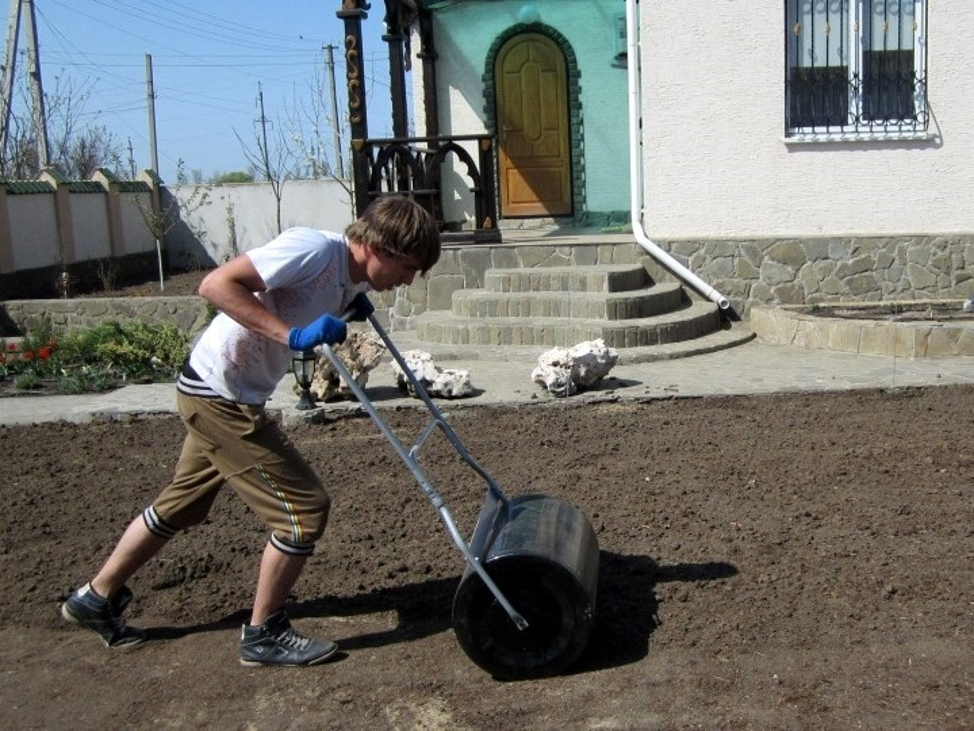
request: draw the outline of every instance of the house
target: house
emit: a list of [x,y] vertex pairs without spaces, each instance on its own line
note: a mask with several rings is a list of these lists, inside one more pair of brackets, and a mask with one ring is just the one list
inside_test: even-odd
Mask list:
[[[731,300],[742,314],[753,304],[803,304],[829,301],[960,298],[974,294],[974,180],[968,171],[974,160],[974,61],[967,48],[965,29],[974,24],[974,6],[962,0],[757,0],[690,3],[667,0],[412,0],[411,47],[414,114],[418,135],[488,134],[496,140],[496,192],[502,229],[536,220],[602,226],[631,221],[635,238],[650,242]],[[472,221],[471,198],[460,181],[452,190],[444,177],[446,217]]]
[[[559,218],[586,225],[606,225],[629,222],[629,184],[624,5],[618,0],[562,2],[420,2],[431,21],[430,32],[421,34],[417,23],[413,49],[413,94],[417,112],[429,104],[437,110],[434,116],[416,113],[417,134],[453,135],[485,131],[497,140],[497,185],[498,213],[501,219]],[[435,54],[436,86],[426,84],[423,60],[430,50]],[[455,191],[454,204],[463,201],[459,191]]]

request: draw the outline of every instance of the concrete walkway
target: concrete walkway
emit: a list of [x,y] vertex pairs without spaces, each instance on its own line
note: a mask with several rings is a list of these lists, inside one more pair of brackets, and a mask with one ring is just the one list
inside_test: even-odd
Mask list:
[[[910,359],[842,353],[770,344],[759,339],[726,350],[655,362],[624,362],[617,364],[599,388],[569,398],[573,401],[621,399],[639,400],[802,391],[818,391],[958,384],[974,384],[974,356],[931,359]],[[469,348],[442,346],[416,341],[411,333],[394,333],[391,337],[401,353],[414,349],[430,351],[438,367],[468,370],[476,394],[468,398],[437,402],[443,410],[481,404],[540,403],[557,400],[530,379],[543,348]],[[13,425],[62,420],[78,423],[94,420],[143,418],[175,412],[175,387],[171,383],[129,386],[102,394],[10,397],[0,399],[0,424]],[[404,395],[397,390],[390,362],[384,362],[371,373],[366,393],[378,408],[422,406],[421,401]],[[283,379],[268,406],[281,413],[285,423],[309,419],[309,413],[295,410],[297,400],[290,375]],[[361,409],[355,401],[327,404],[315,414],[318,419],[339,409]]]

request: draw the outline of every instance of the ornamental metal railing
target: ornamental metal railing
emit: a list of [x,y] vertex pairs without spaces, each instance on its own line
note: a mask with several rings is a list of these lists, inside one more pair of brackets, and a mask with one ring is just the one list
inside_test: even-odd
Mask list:
[[[478,242],[498,241],[496,188],[495,181],[495,145],[491,135],[449,136],[393,138],[372,138],[353,142],[353,155],[357,160],[355,181],[355,196],[357,209],[362,210],[376,198],[385,195],[409,195],[435,217],[446,240],[466,240]],[[443,181],[448,175],[452,181],[458,175],[463,179],[473,198],[473,229],[456,231],[457,226],[446,220]],[[469,151],[469,147],[476,147],[477,159]]]
[[785,48],[786,52],[785,105],[785,136],[907,136],[925,133],[931,118],[927,99],[926,0],[789,0],[786,4]]

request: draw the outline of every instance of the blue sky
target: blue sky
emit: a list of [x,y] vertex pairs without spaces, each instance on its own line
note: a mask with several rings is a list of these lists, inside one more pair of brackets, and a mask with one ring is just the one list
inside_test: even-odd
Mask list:
[[[248,168],[247,159],[235,132],[249,144],[254,140],[259,116],[257,101],[258,83],[262,86],[265,116],[275,125],[313,95],[316,70],[328,126],[323,138],[332,143],[331,104],[323,46],[333,44],[339,114],[346,114],[343,25],[336,15],[342,0],[35,0],[43,84],[47,94],[69,79],[74,91],[87,97],[79,118],[82,123],[106,127],[127,152],[130,141],[138,170],[151,167],[145,56],[151,53],[160,174],[166,182],[176,183],[177,162],[182,158],[186,175],[199,170],[204,177]],[[363,28],[363,53],[367,82],[370,135],[391,136],[387,43],[382,41],[384,2],[375,0]],[[18,82],[26,72],[26,30],[22,20],[17,68]]]

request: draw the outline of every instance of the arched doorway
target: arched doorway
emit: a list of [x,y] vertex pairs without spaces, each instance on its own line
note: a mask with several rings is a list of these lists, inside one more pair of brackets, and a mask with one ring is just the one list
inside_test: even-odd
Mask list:
[[500,212],[501,217],[572,216],[571,133],[569,122],[566,65],[562,50],[547,36],[536,33],[524,33],[513,36],[498,51],[495,63],[496,122],[499,144],[498,148]]

